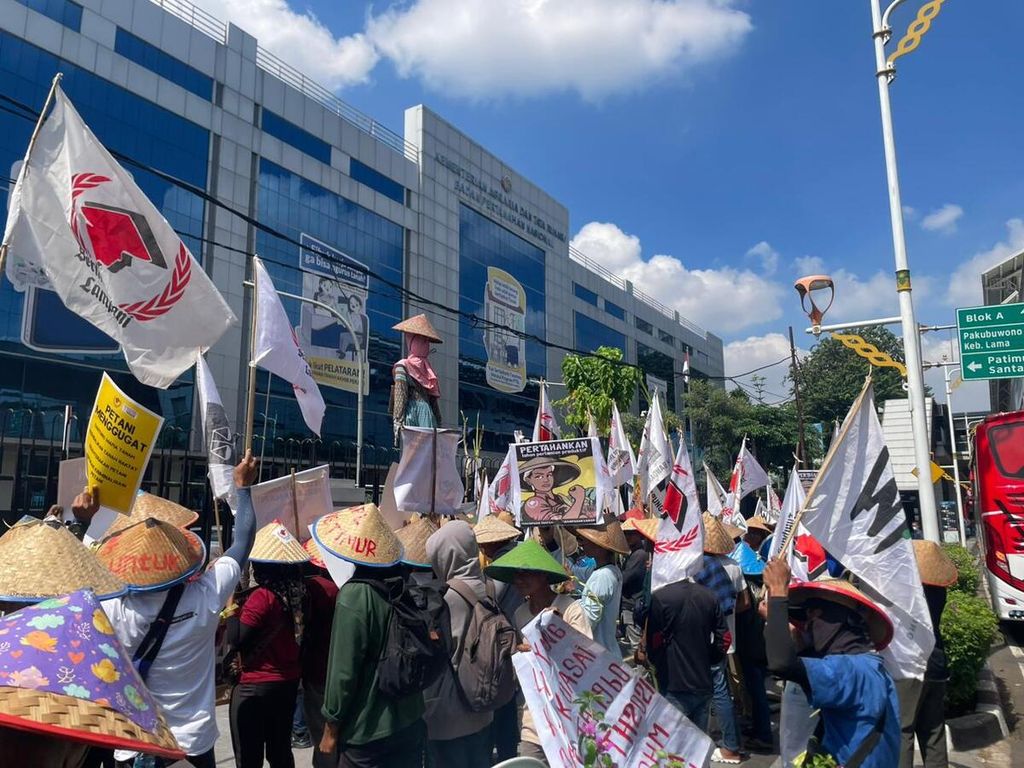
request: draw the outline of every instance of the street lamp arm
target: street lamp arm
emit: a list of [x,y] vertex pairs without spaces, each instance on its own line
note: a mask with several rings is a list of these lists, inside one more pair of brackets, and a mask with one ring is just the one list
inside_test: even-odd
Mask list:
[[880,28],[875,30],[875,34],[885,34],[884,42],[887,42],[891,34],[890,15],[907,0],[894,0],[885,10],[882,15]]

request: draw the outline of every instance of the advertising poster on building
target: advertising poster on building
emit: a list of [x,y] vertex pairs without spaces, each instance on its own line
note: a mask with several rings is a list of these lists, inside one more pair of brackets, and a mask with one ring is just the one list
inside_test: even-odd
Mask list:
[[305,542],[309,537],[309,526],[318,518],[333,511],[329,472],[329,467],[325,465],[260,483],[252,487],[251,498],[258,529],[278,519],[299,541]]
[[[366,360],[369,332],[369,322],[366,308],[369,278],[366,265],[302,232],[299,267],[303,272],[303,297],[329,306],[347,321],[347,325],[334,314],[321,307],[307,303],[302,303],[299,326],[295,330],[316,382],[320,385],[357,393],[360,360]],[[364,374],[363,393],[368,393],[368,376]]]
[[611,480],[601,452],[599,439],[594,436],[577,439],[519,443],[514,446],[515,465],[512,474],[513,503],[521,525],[594,525],[612,490]]
[[525,388],[526,378],[525,340],[523,336],[526,325],[526,293],[522,286],[512,275],[496,267],[488,267],[488,278],[484,293],[484,316],[487,323],[484,332],[484,344],[487,356],[486,371],[486,381],[492,387],[504,393],[520,393]]
[[91,414],[85,438],[86,473],[89,485],[98,487],[100,501],[103,507],[125,514],[129,514],[151,455],[154,442],[163,424],[163,418],[132,399],[122,392],[108,375],[104,372]]

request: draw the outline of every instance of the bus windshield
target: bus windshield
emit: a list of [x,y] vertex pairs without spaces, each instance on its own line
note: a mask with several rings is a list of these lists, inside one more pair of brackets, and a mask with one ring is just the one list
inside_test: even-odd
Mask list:
[[1024,479],[1024,423],[1019,422],[991,427],[989,431],[989,442],[991,453],[999,473],[1006,478],[1019,479]]

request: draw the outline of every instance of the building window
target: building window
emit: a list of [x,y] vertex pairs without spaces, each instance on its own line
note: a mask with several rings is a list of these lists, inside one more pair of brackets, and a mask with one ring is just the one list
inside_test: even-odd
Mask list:
[[602,346],[617,348],[621,350],[625,357],[626,339],[625,335],[579,312],[574,312],[575,348],[582,352],[593,352]]
[[635,319],[635,324],[636,328],[645,333],[653,335],[654,330],[652,324],[637,316],[633,319]]
[[604,308],[607,313],[620,320],[625,320],[625,310],[618,305],[611,302],[606,299],[604,302]]
[[77,32],[80,32],[81,20],[83,11],[82,6],[69,0],[16,0],[23,5]]
[[[673,360],[670,356],[641,344],[637,342],[637,365],[648,375],[666,382],[667,388],[667,407],[672,411],[675,407],[675,381]],[[646,386],[646,381],[640,385]]]
[[401,204],[405,205],[405,187],[381,173],[352,157],[350,164],[350,177],[354,180]]
[[577,283],[573,283],[574,293],[576,297],[594,306],[598,306],[598,294]]
[[115,52],[166,79],[175,83],[199,97],[208,100],[212,99],[213,79],[201,72],[124,29],[118,27],[115,40]]
[[658,331],[658,337],[661,342],[674,346],[675,342],[674,337],[670,334],[660,329]]
[[331,159],[331,148],[329,144],[291,122],[264,108],[262,112],[262,130],[325,164],[329,166]]

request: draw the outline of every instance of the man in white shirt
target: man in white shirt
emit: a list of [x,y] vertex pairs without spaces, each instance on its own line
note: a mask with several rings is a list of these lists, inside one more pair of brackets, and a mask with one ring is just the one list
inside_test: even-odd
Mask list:
[[[163,711],[169,727],[187,756],[186,760],[197,768],[215,768],[214,746],[219,734],[215,714],[215,636],[221,612],[235,589],[254,542],[255,522],[249,489],[256,476],[256,462],[249,451],[234,471],[235,484],[239,490],[232,546],[202,574],[186,584],[158,652],[148,670],[145,683]],[[130,657],[134,655],[167,599],[169,586],[158,591],[131,591],[126,596],[106,601],[102,605]],[[87,493],[75,499],[75,509],[95,507],[100,502]],[[117,760],[130,760],[133,753],[116,752]]]

